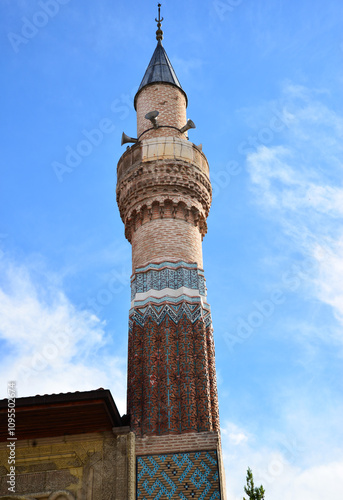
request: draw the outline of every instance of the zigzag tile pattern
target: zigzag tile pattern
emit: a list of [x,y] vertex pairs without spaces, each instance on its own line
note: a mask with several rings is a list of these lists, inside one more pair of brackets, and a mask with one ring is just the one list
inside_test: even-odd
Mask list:
[[192,499],[203,500],[216,500],[221,498],[220,491],[217,452],[214,450],[189,453],[185,453],[147,456],[137,457],[137,498],[140,500],[154,500],[175,499],[188,500]]
[[197,298],[192,299],[184,296],[176,298],[178,299],[176,300],[164,297],[163,299],[146,299],[143,304],[138,304],[130,310],[130,327],[134,321],[135,322],[143,327],[148,318],[152,318],[157,323],[155,324],[160,325],[167,315],[176,325],[184,315],[187,317],[192,324],[199,320],[203,321],[206,327],[211,326],[211,314],[209,306],[207,304],[203,305]]

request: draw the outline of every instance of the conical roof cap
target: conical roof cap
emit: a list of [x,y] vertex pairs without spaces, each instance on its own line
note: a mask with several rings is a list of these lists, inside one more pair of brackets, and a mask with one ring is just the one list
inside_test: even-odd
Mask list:
[[134,104],[136,109],[136,100],[138,95],[143,88],[148,85],[155,83],[165,83],[173,85],[177,87],[182,91],[185,96],[187,105],[188,101],[186,93],[183,90],[174,70],[167,54],[159,39],[157,45],[146,71],[134,99]]

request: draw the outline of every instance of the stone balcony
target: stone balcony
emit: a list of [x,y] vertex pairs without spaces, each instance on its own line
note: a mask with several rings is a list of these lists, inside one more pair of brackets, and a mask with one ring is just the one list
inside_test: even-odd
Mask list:
[[156,160],[174,161],[179,161],[188,162],[199,169],[202,173],[209,177],[209,166],[206,157],[199,147],[195,146],[192,142],[174,137],[162,137],[144,140],[132,146],[126,150],[119,160],[117,167],[117,177],[118,181],[136,165]]

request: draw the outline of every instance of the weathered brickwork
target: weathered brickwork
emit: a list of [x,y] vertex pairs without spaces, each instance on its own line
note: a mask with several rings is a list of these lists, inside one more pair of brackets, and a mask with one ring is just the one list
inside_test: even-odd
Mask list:
[[150,262],[181,259],[190,262],[195,262],[202,268],[202,239],[207,231],[206,219],[209,212],[211,200],[211,188],[206,158],[200,150],[186,141],[178,139],[155,139],[145,141],[131,148],[123,155],[118,164],[117,200],[121,216],[125,226],[125,235],[132,244],[133,262],[133,270]]
[[183,202],[189,210],[194,207],[202,217],[207,218],[209,212],[211,200],[211,187],[208,176],[191,164],[181,160],[157,160],[148,162],[140,162],[128,169],[122,169],[122,177],[118,177],[117,192],[117,199],[121,216],[126,226],[128,221],[134,212],[138,213],[145,204],[149,210],[154,200],[161,204],[165,201],[169,200],[178,205],[179,202]]
[[[186,123],[186,98],[184,92],[177,87],[169,84],[164,84],[158,83],[145,86],[136,97],[137,123],[137,134],[139,138],[143,132],[142,139],[148,139],[154,137],[162,137],[174,136],[182,138],[186,138],[186,134],[181,134],[177,129],[181,129]],[[161,128],[155,129],[145,132],[153,127],[149,120],[145,119],[145,115],[149,112],[156,110],[160,112],[157,120]],[[176,128],[165,128],[165,126],[170,126]]]
[[194,498],[200,500],[212,500],[221,499],[218,463],[218,458],[215,450],[203,451],[173,454],[167,454],[144,456],[137,456],[137,498],[143,500],[158,500],[164,498],[187,500]]
[[153,220],[160,219],[176,219],[184,221],[192,226],[197,227],[202,239],[207,231],[206,219],[208,214],[211,200],[211,190],[208,177],[196,168],[184,162],[156,161],[137,165],[137,169],[130,169],[118,180],[117,189],[117,199],[122,219],[125,225],[125,235],[131,243],[134,232],[141,226]]
[[180,434],[179,436],[172,435],[150,436],[136,437],[135,443],[137,455],[146,455],[172,453],[186,452],[204,450],[220,450],[220,433],[213,431],[211,432],[197,432]]
[[203,265],[201,236],[197,228],[183,220],[170,218],[153,220],[139,227],[132,235],[132,266],[133,272],[138,268],[152,262],[174,261],[183,260],[191,263],[195,262],[200,269]]

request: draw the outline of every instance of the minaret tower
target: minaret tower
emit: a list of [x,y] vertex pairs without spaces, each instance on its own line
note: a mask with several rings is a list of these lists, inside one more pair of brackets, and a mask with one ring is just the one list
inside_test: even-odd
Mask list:
[[187,131],[195,127],[192,121],[186,119],[187,96],[178,79],[162,44],[160,4],[156,35],[157,46],[134,99],[134,104],[137,114],[137,139],[132,139],[123,134],[123,142],[135,142],[120,158],[117,168],[117,200],[121,217],[125,225],[125,235],[132,245],[131,308],[129,314],[128,382],[127,403],[130,426],[136,437],[137,477],[137,499],[225,499],[221,449],[213,338],[210,308],[207,303],[202,254],[202,240],[207,230],[206,222],[211,202],[211,188],[208,162],[201,148],[188,140]]

